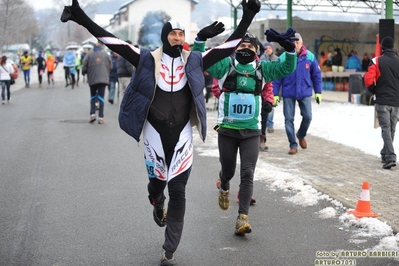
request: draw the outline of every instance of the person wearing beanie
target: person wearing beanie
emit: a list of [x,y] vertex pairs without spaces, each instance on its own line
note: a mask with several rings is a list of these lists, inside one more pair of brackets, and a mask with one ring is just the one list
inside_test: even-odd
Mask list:
[[111,59],[107,53],[102,50],[102,43],[96,43],[93,48],[93,52],[85,56],[82,67],[82,73],[87,74],[87,78],[90,89],[90,113],[89,122],[92,123],[96,121],[96,100],[99,104],[98,113],[98,123],[103,125],[104,121],[104,116],[105,90],[108,85],[109,87],[110,77],[110,72],[113,65]]
[[[73,0],[71,6],[65,6],[60,18],[62,22],[73,21],[83,26],[109,48],[131,63],[136,69],[134,80],[128,85],[120,107],[119,122],[121,129],[131,136],[138,142],[143,138],[144,160],[149,178],[148,189],[150,203],[153,207],[152,212],[154,220],[158,226],[165,228],[160,265],[176,265],[175,254],[182,235],[186,205],[185,193],[193,162],[193,139],[192,126],[197,126],[201,140],[205,140],[207,127],[205,102],[203,93],[204,85],[204,70],[222,59],[232,54],[246,32],[254,17],[260,10],[260,0],[245,0],[241,3],[243,10],[242,18],[238,26],[222,45],[210,49],[205,53],[184,50],[183,46],[186,36],[185,28],[180,22],[173,20],[167,22],[162,26],[161,35],[162,46],[154,50],[144,48],[140,49],[118,38],[92,21],[80,7],[77,0]],[[198,40],[204,42],[224,31],[224,25],[217,21],[197,32]],[[166,198],[164,191],[167,186],[169,199],[166,211],[164,204]]]
[[[237,47],[233,56],[221,59],[205,71],[218,80],[219,93],[218,116],[216,129],[218,133],[219,160],[221,168],[217,184],[219,188],[218,203],[221,210],[226,211],[230,206],[230,182],[235,175],[238,153],[240,160],[240,182],[238,196],[239,203],[238,210],[238,215],[235,222],[235,235],[242,236],[252,232],[252,228],[249,222],[249,207],[253,201],[253,182],[256,165],[258,158],[260,137],[262,133],[261,122],[261,112],[269,113],[272,109],[273,101],[272,87],[264,84],[273,80],[285,77],[295,70],[296,58],[295,45],[291,39],[296,32],[290,28],[286,33],[281,34],[273,30],[266,31],[265,35],[282,45],[288,51],[285,61],[260,61],[257,54],[259,46],[258,38],[249,32],[246,33]],[[194,42],[194,50],[206,51],[204,43]]]
[[381,134],[383,142],[382,148],[380,151],[382,166],[383,169],[390,169],[396,166],[396,154],[394,149],[393,142],[395,136],[397,121],[399,114],[399,58],[394,49],[394,41],[392,37],[386,36],[381,42],[382,55],[372,59],[367,71],[364,76],[364,82],[369,91],[374,95],[375,111],[377,115],[379,125],[381,128]]
[[278,60],[278,56],[274,54],[273,48],[274,50],[274,45],[272,43],[268,42],[267,41],[264,45],[265,49],[263,54],[261,55],[260,60],[263,61],[274,61]]
[[43,52],[41,51],[39,51],[37,57],[35,61],[36,61],[38,74],[39,88],[43,87],[42,86],[42,80],[43,74],[45,71],[46,67],[45,63],[46,64],[45,60],[43,56]]
[[[273,107],[271,112],[269,113],[262,113],[262,133],[260,141],[260,150],[267,150],[266,143],[266,127],[268,133],[273,133],[274,131],[274,107]],[[261,61],[276,61],[278,60],[278,56],[274,54],[274,50],[273,52],[274,47],[273,43],[267,41],[264,45],[265,49],[264,52],[260,58]]]
[[394,40],[389,36],[385,37],[381,42],[381,46],[382,50],[393,49],[394,45]]
[[[295,49],[297,53],[298,57],[296,69],[293,73],[281,79],[278,79],[273,82],[273,87],[275,100],[274,102],[276,106],[280,99],[279,91],[283,99],[283,110],[285,121],[285,129],[289,144],[289,149],[288,154],[293,155],[297,153],[298,149],[298,142],[301,149],[306,149],[308,145],[305,138],[311,123],[312,117],[312,105],[311,98],[314,91],[316,103],[320,104],[322,100],[322,78],[319,64],[315,56],[311,51],[307,50],[299,33],[296,33]],[[298,131],[296,132],[294,123],[295,117],[296,102],[298,102],[299,107],[302,118]],[[287,55],[284,53],[280,56],[280,60],[284,61]]]

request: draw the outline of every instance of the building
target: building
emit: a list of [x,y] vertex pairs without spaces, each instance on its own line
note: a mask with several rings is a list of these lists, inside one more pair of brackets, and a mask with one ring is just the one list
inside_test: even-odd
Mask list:
[[131,0],[120,7],[110,20],[110,22],[106,29],[111,32],[119,38],[125,40],[129,39],[135,44],[138,42],[139,34],[138,35],[144,17],[150,12],[162,11],[166,13],[172,20],[176,20],[182,23],[185,27],[186,37],[186,41],[190,43],[193,42],[196,35],[197,29],[196,24],[191,24],[191,12],[198,2],[194,0],[178,0],[170,1],[148,0]]

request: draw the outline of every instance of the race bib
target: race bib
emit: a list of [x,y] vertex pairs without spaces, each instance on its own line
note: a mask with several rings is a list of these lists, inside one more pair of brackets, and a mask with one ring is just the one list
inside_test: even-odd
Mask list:
[[249,119],[253,117],[255,112],[255,95],[251,94],[234,93],[230,93],[229,102],[229,112],[228,114],[229,118],[240,120]]

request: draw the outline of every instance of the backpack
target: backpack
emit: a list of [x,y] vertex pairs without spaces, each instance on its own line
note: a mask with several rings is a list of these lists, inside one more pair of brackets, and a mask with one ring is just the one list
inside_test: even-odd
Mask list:
[[[230,67],[225,80],[223,84],[223,91],[228,92],[239,92],[252,93],[256,95],[260,94],[263,88],[263,77],[262,72],[260,68],[261,65],[259,61],[256,61],[257,63],[255,70],[253,73],[241,73],[237,71],[235,66],[234,63],[234,57],[230,56]],[[237,76],[246,76],[246,77],[250,76],[255,80],[256,84],[256,86],[255,91],[251,92],[239,90],[237,88]]]

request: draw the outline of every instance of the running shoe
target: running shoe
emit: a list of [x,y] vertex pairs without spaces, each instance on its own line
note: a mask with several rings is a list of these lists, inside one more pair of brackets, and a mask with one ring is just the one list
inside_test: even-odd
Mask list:
[[230,202],[229,191],[225,191],[221,189],[219,189],[218,203],[220,208],[223,210],[228,210],[230,206]]
[[237,218],[236,222],[235,231],[235,235],[242,236],[243,236],[247,233],[251,233],[252,231],[252,229],[249,223],[248,222],[248,216],[244,214],[240,214]]

